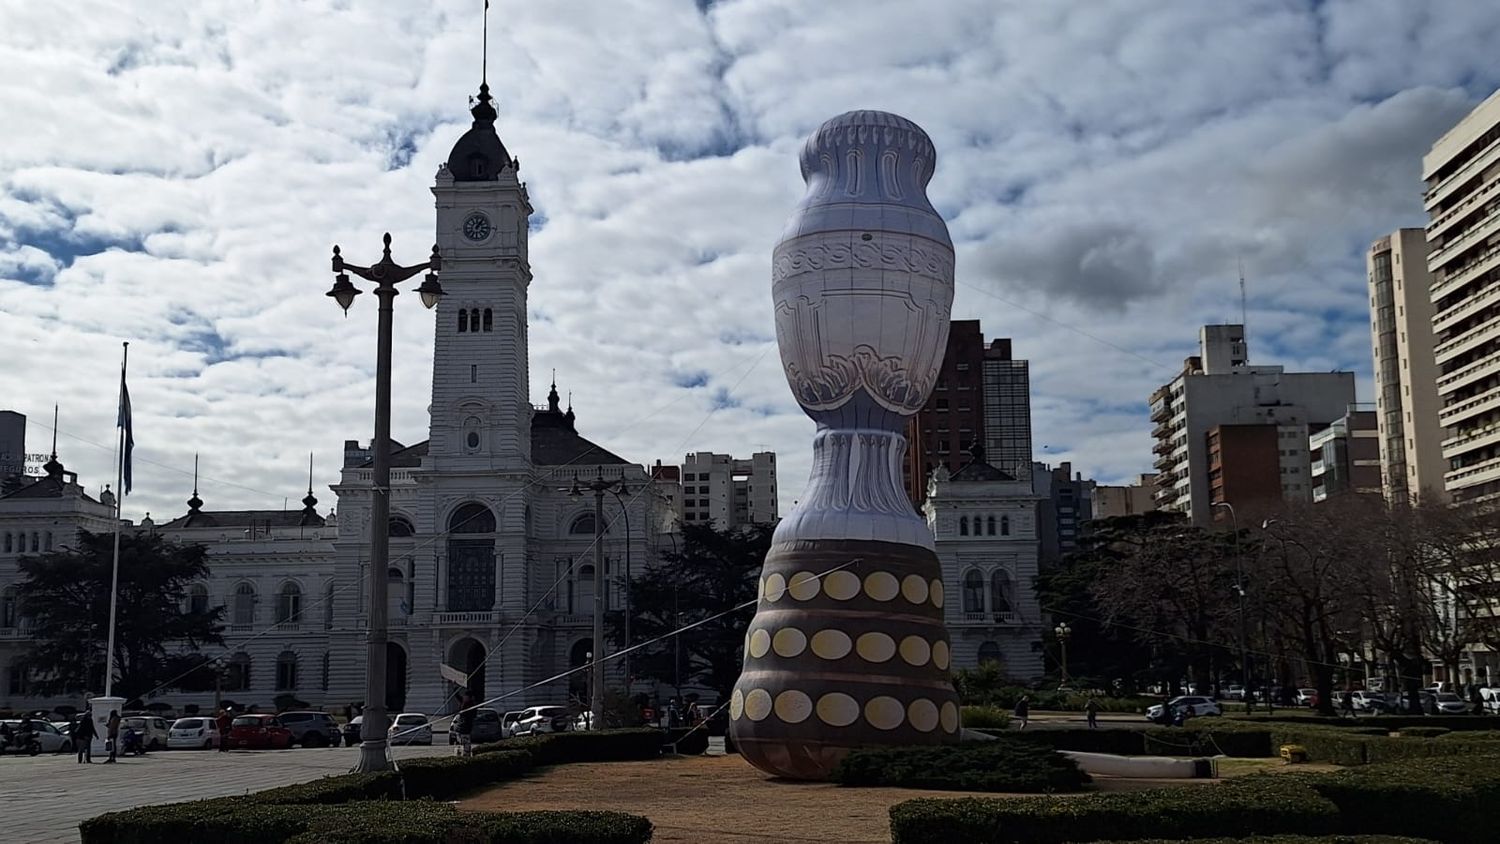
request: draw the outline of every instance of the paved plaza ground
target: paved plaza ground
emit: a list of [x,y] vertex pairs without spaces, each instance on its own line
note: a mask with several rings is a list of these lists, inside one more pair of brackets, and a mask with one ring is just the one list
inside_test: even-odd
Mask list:
[[[30,844],[79,843],[78,824],[83,820],[107,812],[145,805],[241,794],[347,772],[357,759],[358,748],[297,749],[278,751],[233,751],[226,753],[195,751],[160,751],[106,765],[98,759],[91,765],[78,765],[72,755],[0,756],[0,841]],[[396,747],[396,759],[453,752],[445,743],[429,747]]]

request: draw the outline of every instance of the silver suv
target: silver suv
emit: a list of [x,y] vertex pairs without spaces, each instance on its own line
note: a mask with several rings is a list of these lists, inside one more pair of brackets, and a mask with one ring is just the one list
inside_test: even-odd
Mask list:
[[282,713],[278,716],[280,723],[292,732],[292,744],[300,744],[304,747],[336,747],[340,744],[341,733],[338,725],[331,716],[323,712],[303,711]]

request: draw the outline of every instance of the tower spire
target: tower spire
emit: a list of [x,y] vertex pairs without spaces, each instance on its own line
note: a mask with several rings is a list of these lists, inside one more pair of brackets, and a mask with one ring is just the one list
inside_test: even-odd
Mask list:
[[49,459],[42,467],[48,476],[61,476],[64,468],[57,458],[58,405],[54,403],[54,423],[52,427],[52,444]]
[[485,0],[484,5],[482,32],[482,90],[487,91],[487,23],[490,4],[489,0]]
[[199,464],[199,455],[195,453],[194,461],[193,484],[193,489],[191,498],[186,502],[190,509],[190,515],[196,514],[200,510],[203,503],[199,497],[198,488]]

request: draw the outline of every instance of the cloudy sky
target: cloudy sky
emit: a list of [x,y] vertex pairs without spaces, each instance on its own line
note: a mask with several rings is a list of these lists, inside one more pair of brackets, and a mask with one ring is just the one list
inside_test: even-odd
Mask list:
[[[1248,276],[1251,360],[1313,370],[1355,369],[1370,400],[1363,252],[1377,235],[1421,222],[1419,158],[1430,143],[1500,83],[1500,16],[1480,0],[927,0],[495,0],[488,75],[499,100],[501,137],[521,162],[532,195],[531,386],[538,403],[554,367],[587,435],[642,464],[697,450],[780,453],[784,505],[801,494],[811,431],[781,377],[769,300],[769,252],[801,188],[794,150],[822,120],[851,108],[891,109],[924,125],[940,150],[930,194],[951,228],[959,253],[955,318],[976,318],[1032,362],[1036,457],[1115,483],[1151,467],[1145,397],[1192,352],[1198,324],[1238,318],[1237,262]],[[368,300],[344,319],[326,297],[330,245],[373,261],[387,229],[404,263],[422,261],[432,238],[431,177],[467,124],[466,101],[479,82],[481,0],[0,3],[0,375],[0,405],[31,417],[29,451],[47,451],[52,404],[61,404],[59,456],[95,492],[109,479],[120,343],[129,339],[138,464],[126,516],[181,514],[199,451],[208,508],[298,506],[309,452],[317,452],[316,486],[327,507],[343,440],[370,436],[375,318]],[[425,439],[433,322],[413,301],[398,300],[395,438]]]

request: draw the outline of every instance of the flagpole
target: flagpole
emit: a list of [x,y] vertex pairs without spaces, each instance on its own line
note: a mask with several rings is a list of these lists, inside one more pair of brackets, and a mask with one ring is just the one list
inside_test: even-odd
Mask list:
[[[121,516],[124,494],[125,428],[123,419],[118,419],[119,425],[117,445],[117,479],[115,501],[115,516],[112,571],[106,655],[105,694],[106,699],[112,697],[112,688],[114,664],[114,647],[116,628],[120,551]],[[125,396],[125,377],[128,360],[128,342],[123,342],[120,394],[117,408],[123,411]]]

